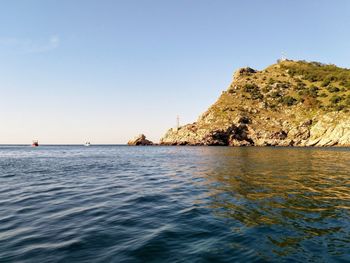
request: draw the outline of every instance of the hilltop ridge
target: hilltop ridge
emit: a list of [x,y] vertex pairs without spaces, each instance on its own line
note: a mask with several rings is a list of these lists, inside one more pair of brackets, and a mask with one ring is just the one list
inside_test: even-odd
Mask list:
[[332,65],[314,62],[283,60],[260,71],[248,67],[239,69],[234,74],[233,80],[227,90],[222,93],[216,102],[193,123],[185,125],[176,129],[170,129],[161,140],[160,144],[173,145],[215,145],[250,146],[350,146],[350,70]]

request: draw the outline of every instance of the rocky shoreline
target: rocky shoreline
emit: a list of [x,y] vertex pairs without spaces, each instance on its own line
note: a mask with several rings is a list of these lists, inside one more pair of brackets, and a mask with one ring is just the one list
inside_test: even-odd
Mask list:
[[255,121],[246,117],[241,117],[235,122],[228,126],[221,129],[198,129],[196,123],[183,126],[177,129],[173,128],[168,131],[158,144],[146,139],[146,136],[142,134],[129,141],[128,145],[142,146],[149,145],[157,146],[162,145],[217,146],[255,146],[306,147],[350,147],[350,116],[342,113],[337,113],[333,112],[323,116],[318,119],[310,119],[297,125],[292,125],[287,122],[282,122],[280,128],[274,131],[270,131],[255,129],[253,123]]
[[[236,122],[225,128],[209,130],[205,129],[197,129],[196,124],[192,124],[186,125],[178,129],[170,129],[160,141],[160,145],[189,145],[248,146],[298,146],[302,147],[309,146],[350,146],[350,117],[334,113],[322,117],[320,120],[308,120],[296,126],[290,125],[287,123],[282,123],[279,129],[272,131],[268,131],[254,128],[251,124],[255,121],[247,118],[241,118]],[[341,120],[336,124],[337,120]]]

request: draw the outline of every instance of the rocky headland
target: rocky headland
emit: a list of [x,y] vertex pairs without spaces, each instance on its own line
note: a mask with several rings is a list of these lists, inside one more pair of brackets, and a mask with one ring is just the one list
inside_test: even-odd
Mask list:
[[235,72],[233,81],[227,90],[223,92],[217,101],[193,123],[169,130],[161,140],[159,144],[168,145],[213,145],[246,146],[350,146],[350,70],[331,65],[327,65],[316,62],[283,60],[260,71],[249,68],[241,68]]

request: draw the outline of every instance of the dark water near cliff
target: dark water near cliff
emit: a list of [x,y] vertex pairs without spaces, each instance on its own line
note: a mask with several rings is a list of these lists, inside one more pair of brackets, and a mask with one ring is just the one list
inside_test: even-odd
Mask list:
[[9,147],[1,146],[0,151],[0,262],[341,262],[350,261],[350,149],[235,148],[221,147],[143,147],[103,146],[81,147],[77,146]]

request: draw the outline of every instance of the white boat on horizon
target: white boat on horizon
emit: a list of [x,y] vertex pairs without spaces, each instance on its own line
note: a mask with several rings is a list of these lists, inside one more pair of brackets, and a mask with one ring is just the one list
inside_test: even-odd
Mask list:
[[89,147],[87,146],[91,146],[90,142],[85,142],[84,146]]

